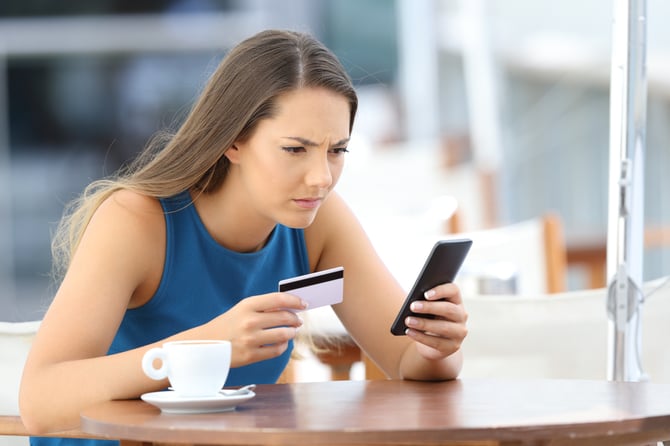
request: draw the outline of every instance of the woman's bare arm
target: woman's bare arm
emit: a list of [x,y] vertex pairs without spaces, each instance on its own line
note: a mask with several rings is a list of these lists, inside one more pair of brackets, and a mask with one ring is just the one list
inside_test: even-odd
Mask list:
[[342,265],[345,271],[344,291],[344,301],[333,308],[350,334],[368,355],[392,378],[427,380],[451,379],[456,377],[460,371],[462,363],[460,345],[467,332],[465,325],[467,319],[458,288],[453,285],[438,287],[431,303],[421,310],[437,314],[441,317],[430,326],[439,336],[424,333],[426,319],[418,321],[423,325],[414,327],[409,336],[394,336],[390,334],[390,327],[405,297],[405,292],[382,262],[357,219],[339,196],[333,192],[321,208],[313,225],[306,230],[310,258],[314,269],[324,269]]
[[82,409],[94,403],[116,399],[136,398],[143,393],[168,387],[167,381],[154,381],[145,376],[141,368],[141,360],[145,351],[166,341],[178,339],[227,339],[232,341],[233,347],[231,367],[235,367],[274,357],[284,352],[302,322],[293,311],[270,311],[278,308],[304,310],[301,300],[287,293],[273,293],[245,298],[224,314],[212,316],[211,321],[147,346],[113,355],[106,355],[127,309],[142,305],[152,297],[159,284],[163,269],[165,246],[164,217],[158,201],[130,192],[116,193],[101,206],[90,223],[64,280],[40,327],[25,366],[20,392],[20,406],[22,419],[30,433],[36,434],[73,428],[79,424],[79,414]]

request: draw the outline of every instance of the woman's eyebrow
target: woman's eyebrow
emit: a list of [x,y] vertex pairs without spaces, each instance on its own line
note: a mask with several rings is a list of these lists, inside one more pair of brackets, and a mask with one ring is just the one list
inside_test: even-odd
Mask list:
[[[284,138],[293,140],[305,146],[312,147],[318,146],[319,144],[315,142],[305,138],[296,136],[286,136],[282,138]],[[347,144],[351,138],[347,137],[331,145],[331,147],[341,146]]]

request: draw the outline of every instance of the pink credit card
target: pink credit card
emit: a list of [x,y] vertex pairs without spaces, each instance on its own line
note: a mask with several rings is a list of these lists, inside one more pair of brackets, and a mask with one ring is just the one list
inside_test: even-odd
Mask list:
[[343,266],[286,279],[279,281],[278,286],[280,292],[285,292],[296,295],[308,303],[307,310],[317,308],[323,306],[336,304],[342,302],[343,298]]

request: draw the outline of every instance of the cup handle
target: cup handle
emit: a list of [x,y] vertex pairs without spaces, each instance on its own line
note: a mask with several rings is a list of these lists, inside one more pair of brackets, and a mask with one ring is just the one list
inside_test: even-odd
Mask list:
[[[167,363],[165,351],[158,346],[147,351],[144,355],[142,361],[142,369],[147,376],[155,380],[161,380],[167,377]],[[161,367],[157,369],[153,364],[156,359],[161,360]]]

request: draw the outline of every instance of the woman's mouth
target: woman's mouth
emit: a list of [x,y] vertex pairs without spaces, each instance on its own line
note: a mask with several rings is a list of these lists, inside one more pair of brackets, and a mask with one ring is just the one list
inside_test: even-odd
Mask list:
[[322,199],[317,197],[318,198],[308,198],[294,199],[294,201],[297,205],[299,207],[303,209],[314,209],[320,206]]

